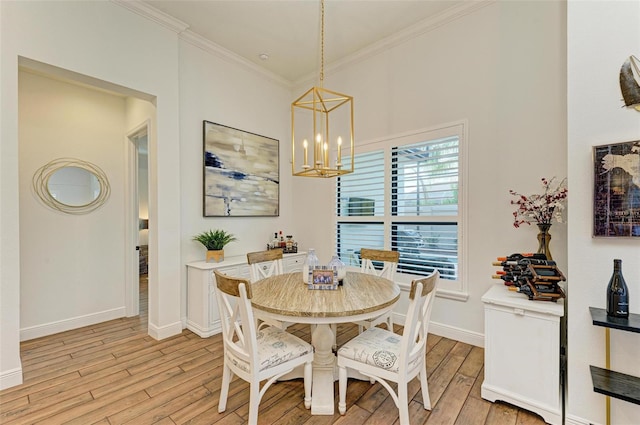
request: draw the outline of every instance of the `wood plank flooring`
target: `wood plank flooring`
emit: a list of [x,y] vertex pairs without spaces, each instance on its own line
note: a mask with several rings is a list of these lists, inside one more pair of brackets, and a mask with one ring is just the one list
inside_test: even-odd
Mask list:
[[[24,377],[24,384],[0,392],[0,424],[12,425],[33,424],[75,424],[79,425],[150,424],[209,424],[224,425],[245,424],[248,417],[248,384],[236,378],[231,385],[226,411],[218,414],[217,407],[220,388],[223,347],[220,334],[204,339],[187,330],[178,335],[158,342],[147,335],[147,317],[146,280],[141,280],[141,315],[133,318],[124,318],[24,342],[21,346]],[[493,425],[537,425],[545,423],[539,416],[507,404],[487,402],[480,397],[480,387],[483,377],[483,349],[435,335],[429,335],[427,362],[429,388],[433,409],[429,411],[423,410],[418,380],[410,382],[410,415],[412,424]],[[390,425],[398,423],[398,413],[392,399],[380,384],[349,380],[346,415],[321,416],[312,416],[302,403],[303,388],[301,379],[277,383],[267,391],[260,405],[259,424],[317,425],[344,424]],[[355,335],[358,329],[352,325],[340,325],[338,332],[338,343],[342,344]],[[296,325],[287,329],[305,339],[310,340],[309,326]],[[337,382],[335,393],[337,407]]]

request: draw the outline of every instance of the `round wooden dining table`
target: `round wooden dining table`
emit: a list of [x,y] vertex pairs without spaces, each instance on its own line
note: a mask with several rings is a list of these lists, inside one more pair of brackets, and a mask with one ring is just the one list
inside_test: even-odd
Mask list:
[[331,328],[331,324],[346,323],[374,318],[391,310],[400,297],[400,289],[394,282],[377,276],[356,272],[347,272],[342,285],[335,290],[319,290],[311,289],[303,282],[302,273],[298,272],[272,276],[258,281],[252,284],[252,305],[256,310],[256,317],[270,318],[283,322],[305,323],[316,325],[312,333],[312,344],[315,349],[313,368],[311,415],[334,415],[334,387],[336,358],[332,351],[335,336]]

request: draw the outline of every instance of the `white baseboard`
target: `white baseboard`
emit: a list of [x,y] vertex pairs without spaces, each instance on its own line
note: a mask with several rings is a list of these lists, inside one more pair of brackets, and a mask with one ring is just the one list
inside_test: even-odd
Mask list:
[[202,338],[206,338],[211,336],[222,332],[221,321],[219,320],[214,322],[210,328],[203,328],[199,326],[195,323],[187,320],[187,329],[193,332]]
[[150,322],[148,325],[148,332],[150,336],[157,340],[161,340],[181,333],[183,328],[182,327],[182,320],[160,327],[156,326]]
[[565,417],[565,425],[600,425],[602,424],[595,423],[590,421],[583,418],[572,415],[566,414]]
[[126,313],[125,307],[120,307],[114,309],[71,318],[21,329],[20,332],[20,340],[25,341],[62,332],[87,326],[123,317],[125,317]]
[[429,333],[430,333],[472,345],[480,347],[484,347],[484,334],[478,333],[455,327],[436,322],[431,322],[429,326]]
[[23,383],[22,368],[16,368],[7,371],[3,371],[0,375],[0,390],[2,390],[19,385]]
[[[480,347],[484,347],[484,334],[478,333],[432,321],[429,326],[429,333],[458,341]],[[405,316],[394,312],[393,317],[394,323],[399,324],[403,324],[405,320]]]

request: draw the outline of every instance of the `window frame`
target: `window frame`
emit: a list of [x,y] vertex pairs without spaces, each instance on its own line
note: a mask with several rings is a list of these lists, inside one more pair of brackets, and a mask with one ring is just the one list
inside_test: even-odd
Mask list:
[[[467,240],[465,236],[467,228],[468,205],[467,200],[467,142],[468,124],[466,119],[433,127],[412,131],[383,138],[359,143],[355,147],[354,156],[375,151],[382,151],[384,162],[384,200],[383,215],[361,216],[338,216],[338,179],[336,179],[334,194],[334,247],[338,249],[338,231],[340,223],[384,223],[384,249],[391,249],[392,237],[392,227],[396,224],[421,222],[428,223],[438,222],[447,223],[451,222],[452,215],[440,216],[436,215],[404,216],[392,215],[392,148],[454,136],[458,136],[458,210],[456,219],[458,243],[457,260],[457,280],[441,279],[437,293],[439,297],[447,298],[460,301],[465,301],[469,298],[467,272],[468,267]],[[406,273],[396,273],[396,281],[400,286],[408,288],[412,280],[422,276]]]

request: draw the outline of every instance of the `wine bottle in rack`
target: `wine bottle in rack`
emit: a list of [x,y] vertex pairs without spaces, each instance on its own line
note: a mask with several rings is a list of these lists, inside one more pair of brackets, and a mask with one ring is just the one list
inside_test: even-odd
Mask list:
[[543,260],[547,260],[546,255],[541,253],[515,253],[510,255],[501,257],[497,257],[497,260],[501,262],[507,261],[508,262],[516,262],[525,258],[538,259]]

